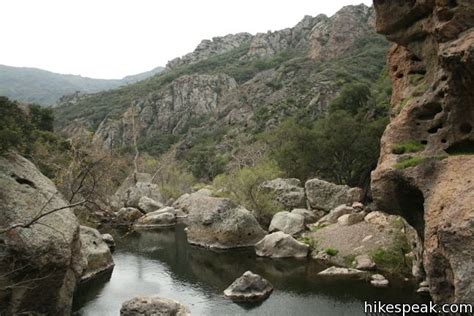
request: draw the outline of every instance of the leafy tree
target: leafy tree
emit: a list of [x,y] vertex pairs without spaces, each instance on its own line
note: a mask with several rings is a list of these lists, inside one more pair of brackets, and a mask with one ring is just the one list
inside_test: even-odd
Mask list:
[[364,107],[367,103],[371,95],[369,85],[362,83],[356,82],[354,83],[346,84],[341,90],[338,95],[330,104],[330,110],[333,111],[343,110],[348,112],[354,115],[358,113],[360,109]]
[[53,131],[54,116],[53,113],[52,109],[48,108],[43,108],[39,105],[33,104],[34,105],[30,105],[30,108],[31,122],[34,126],[36,129],[44,131]]
[[0,154],[12,148],[22,151],[27,149],[28,144],[31,140],[32,136],[33,128],[25,112],[19,107],[17,103],[11,101],[5,97],[0,97]]
[[237,169],[225,174],[218,175],[213,182],[213,186],[219,190],[221,196],[227,197],[253,211],[260,223],[267,227],[273,215],[283,209],[271,194],[261,189],[260,186],[264,181],[274,179],[283,175],[282,171],[278,167],[274,161],[265,161],[253,167],[245,167]]

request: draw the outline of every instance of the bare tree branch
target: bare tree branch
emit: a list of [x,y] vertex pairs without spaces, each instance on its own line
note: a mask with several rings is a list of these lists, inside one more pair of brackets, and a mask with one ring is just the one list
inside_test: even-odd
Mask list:
[[25,223],[19,223],[13,224],[6,228],[0,229],[0,234],[3,234],[14,229],[19,228],[26,228],[30,227],[36,223],[42,218],[46,216],[64,209],[71,208],[77,206],[82,205],[88,201],[83,201],[67,205],[62,207],[56,208],[53,209],[44,213],[42,213],[34,217],[29,221]]

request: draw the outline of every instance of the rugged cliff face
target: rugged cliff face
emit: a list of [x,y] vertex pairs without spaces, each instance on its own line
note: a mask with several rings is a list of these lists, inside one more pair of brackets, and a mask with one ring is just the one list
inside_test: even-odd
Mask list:
[[437,302],[474,302],[474,286],[472,278],[474,274],[474,128],[474,112],[474,8],[471,0],[422,0],[400,1],[374,0],[377,30],[395,43],[388,55],[389,70],[393,85],[391,124],[387,127],[381,142],[381,154],[377,169],[372,174],[373,197],[380,209],[401,214],[413,225],[424,240],[424,266],[433,299]]
[[113,149],[132,146],[134,131],[138,137],[138,142],[144,149],[159,138],[171,139],[175,142],[191,138],[190,131],[197,128],[210,131],[218,129],[228,135],[239,135],[262,131],[274,126],[292,114],[315,119],[326,109],[329,102],[344,84],[355,80],[370,83],[377,79],[382,69],[386,43],[374,30],[374,9],[363,5],[345,7],[331,17],[320,15],[315,17],[307,16],[292,28],[253,35],[242,33],[202,41],[193,52],[169,62],[166,69],[162,74],[144,82],[103,93],[65,98],[56,111],[57,121],[67,123],[60,126],[67,135],[87,139],[92,132],[94,143],[105,149]]

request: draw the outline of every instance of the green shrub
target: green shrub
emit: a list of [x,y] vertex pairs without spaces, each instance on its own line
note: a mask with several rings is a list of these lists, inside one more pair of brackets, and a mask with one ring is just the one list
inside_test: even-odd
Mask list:
[[388,249],[380,248],[380,249],[373,251],[370,255],[371,258],[376,264],[379,269],[391,272],[401,272],[406,271],[407,267],[408,267],[406,263],[404,254],[402,250],[392,249]]
[[413,141],[405,143],[393,145],[392,149],[392,153],[394,154],[398,154],[411,153],[422,151],[425,149],[425,145],[414,141]]
[[260,189],[260,185],[265,181],[274,179],[283,175],[274,162],[269,161],[265,161],[253,167],[246,167],[234,170],[229,173],[219,175],[213,180],[213,185],[216,189],[222,191],[221,196],[226,196],[250,210],[254,212],[261,223],[268,224],[272,216],[276,213],[283,210],[282,206],[278,203],[272,194]]
[[395,167],[393,168],[402,170],[408,168],[414,167],[426,161],[431,160],[442,160],[446,158],[446,156],[432,156],[428,157],[416,156],[411,156],[413,157],[408,157],[398,162],[393,166]]
[[324,252],[330,256],[335,256],[337,255],[339,251],[337,249],[331,248],[327,248],[323,251],[326,251]]
[[303,236],[305,237],[301,237],[297,240],[307,245],[312,249],[316,249],[318,244],[317,240],[314,239],[309,237]]

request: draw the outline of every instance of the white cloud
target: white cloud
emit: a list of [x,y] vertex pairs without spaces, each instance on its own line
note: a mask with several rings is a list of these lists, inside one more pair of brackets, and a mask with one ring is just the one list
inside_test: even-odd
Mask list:
[[192,51],[201,40],[231,33],[243,32],[256,33],[293,26],[302,19],[304,15],[333,14],[344,5],[364,3],[370,5],[372,0],[241,0],[237,1],[199,0],[170,0],[166,1],[146,0],[1,0],[0,5],[2,16],[0,23],[0,37],[2,42],[0,52],[0,64],[35,67],[61,73],[69,73],[98,78],[117,78],[151,69],[160,65],[164,66],[168,60]]

